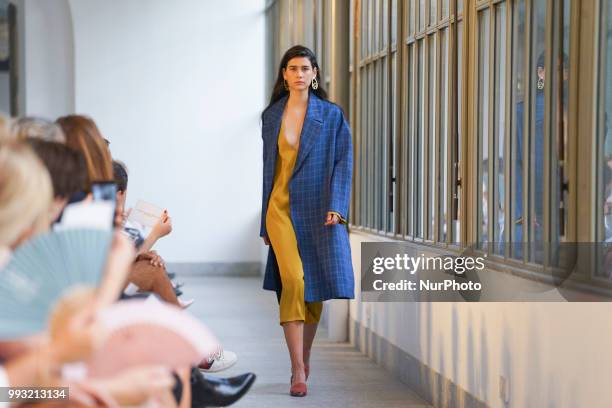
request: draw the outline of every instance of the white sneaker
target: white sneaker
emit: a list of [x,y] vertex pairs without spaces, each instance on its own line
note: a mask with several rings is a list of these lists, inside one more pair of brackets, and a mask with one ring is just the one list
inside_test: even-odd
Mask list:
[[192,305],[195,301],[195,299],[191,299],[184,301],[182,299],[178,299],[179,305],[184,309],[186,309]]
[[231,351],[220,349],[210,357],[203,360],[199,366],[201,373],[210,373],[222,371],[227,369],[234,365],[237,361],[237,354]]

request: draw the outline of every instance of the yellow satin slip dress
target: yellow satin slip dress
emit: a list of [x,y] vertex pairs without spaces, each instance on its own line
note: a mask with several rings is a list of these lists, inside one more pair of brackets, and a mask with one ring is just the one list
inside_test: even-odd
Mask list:
[[278,152],[275,169],[274,183],[268,205],[266,216],[266,226],[268,237],[273,249],[279,269],[282,286],[279,305],[280,309],[280,324],[292,321],[303,321],[307,324],[318,323],[322,312],[322,302],[312,302],[306,303],[304,299],[304,277],[302,261],[299,254],[297,241],[290,214],[289,191],[289,181],[292,175],[298,153],[298,148],[293,146],[287,141],[281,126],[278,138]]

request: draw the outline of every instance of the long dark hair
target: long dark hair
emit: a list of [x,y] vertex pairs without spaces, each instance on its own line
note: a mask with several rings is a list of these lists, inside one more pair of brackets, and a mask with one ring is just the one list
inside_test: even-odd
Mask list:
[[300,45],[296,45],[287,50],[282,58],[279,66],[277,79],[273,88],[269,104],[265,110],[289,93],[285,88],[283,74],[283,70],[287,68],[287,65],[290,60],[297,57],[305,57],[309,59],[313,69],[317,68],[316,79],[319,84],[318,88],[314,90],[309,85],[309,91],[313,93],[322,99],[327,100],[328,98],[327,92],[322,88],[321,74],[321,70],[317,62],[315,54],[308,48]]

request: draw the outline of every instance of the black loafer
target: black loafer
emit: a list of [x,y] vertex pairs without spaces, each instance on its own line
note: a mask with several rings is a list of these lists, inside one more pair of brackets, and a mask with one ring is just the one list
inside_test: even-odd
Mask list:
[[246,394],[256,379],[256,375],[252,373],[248,373],[230,378],[221,378],[209,376],[204,377],[197,368],[192,370],[191,376],[192,394],[192,402],[191,406],[194,408],[205,407],[223,407],[228,406],[239,400],[242,396]]

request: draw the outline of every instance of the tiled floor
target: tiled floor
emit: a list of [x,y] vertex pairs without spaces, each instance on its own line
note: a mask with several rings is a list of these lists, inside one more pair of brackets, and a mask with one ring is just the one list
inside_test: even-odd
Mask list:
[[275,293],[261,290],[261,280],[256,278],[216,277],[201,277],[185,276],[178,279],[185,282],[183,299],[196,298],[189,311],[203,320],[215,333],[227,349],[237,352],[239,357],[238,363],[230,369],[218,374],[225,377],[251,371],[257,373],[257,379],[251,391],[234,406],[241,407],[315,407],[319,408],[346,407],[427,407],[426,403],[412,392],[407,387],[346,343],[334,343],[326,340],[324,331],[317,334],[311,361],[311,373],[308,383],[308,395],[304,398],[293,398],[288,395],[290,371],[290,366],[282,331],[277,321],[277,307]]

